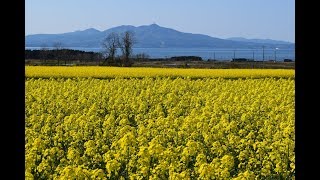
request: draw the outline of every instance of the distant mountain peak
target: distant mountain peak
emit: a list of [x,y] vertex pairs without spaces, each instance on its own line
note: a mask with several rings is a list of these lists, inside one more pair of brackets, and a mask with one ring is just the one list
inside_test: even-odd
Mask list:
[[100,31],[94,28],[90,28],[83,31],[95,31],[100,32]]
[[154,23],[153,23],[148,26],[159,27],[160,27],[158,24]]
[[[129,28],[127,27],[131,28],[135,28],[135,26],[131,25],[120,25],[122,26],[114,27],[115,28]],[[111,29],[112,29],[112,28],[111,27]]]
[[[250,42],[244,42],[245,38],[239,39],[242,41],[237,41],[230,39],[223,39],[212,37],[207,35],[190,33],[177,31],[177,30],[161,26],[155,23],[144,25],[136,27],[131,25],[124,25],[110,28],[104,31],[100,31],[94,28],[85,29],[85,30],[59,34],[41,35],[26,35],[26,47],[39,47],[44,43],[50,46],[58,41],[62,43],[67,47],[101,47],[101,42],[108,34],[113,32],[121,34],[126,31],[131,31],[135,34],[137,42],[134,47],[145,48],[156,48],[160,47],[175,48],[179,47],[182,48],[249,48],[261,46],[261,41],[253,40],[247,40]],[[294,47],[294,44],[287,44],[276,41],[268,40],[264,40],[265,47],[280,47],[278,48],[287,47]]]
[[149,25],[145,25],[137,26],[137,28],[143,27],[146,28],[144,27],[153,28],[165,28],[163,27],[162,27],[155,23],[153,23]]
[[82,30],[78,30],[73,32],[63,33],[63,34],[78,33],[87,33],[91,34],[95,33],[99,33],[102,32],[94,28],[87,28],[89,29]]

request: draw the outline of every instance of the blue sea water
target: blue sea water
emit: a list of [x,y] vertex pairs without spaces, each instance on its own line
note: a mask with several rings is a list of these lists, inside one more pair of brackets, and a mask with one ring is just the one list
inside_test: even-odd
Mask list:
[[[233,58],[244,58],[258,60],[272,60],[281,61],[285,59],[290,59],[295,60],[295,50],[293,49],[251,49],[233,49],[221,48],[217,49],[203,48],[133,48],[133,54],[138,54],[143,53],[147,54],[151,58],[167,58],[175,56],[197,56],[201,57],[205,60],[211,59],[222,60],[230,60]],[[98,52],[103,52],[103,49],[99,48],[70,47],[66,49],[71,49],[78,50]],[[28,47],[24,48],[33,50],[36,49],[40,49],[40,47]],[[52,50],[53,48],[47,48]],[[117,52],[120,53],[120,50]]]

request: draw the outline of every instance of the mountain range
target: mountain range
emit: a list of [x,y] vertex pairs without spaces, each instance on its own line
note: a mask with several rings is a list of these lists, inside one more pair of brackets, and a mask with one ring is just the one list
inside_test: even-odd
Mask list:
[[296,44],[288,42],[268,39],[249,39],[238,37],[236,37],[225,39],[213,37],[206,35],[181,32],[170,28],[162,27],[156,24],[152,24],[150,25],[144,25],[136,27],[129,25],[124,25],[115,27],[102,31],[92,28],[81,31],[77,31],[59,34],[39,34],[27,35],[25,38],[25,47],[42,47],[44,46],[51,47],[57,42],[61,43],[62,47],[73,47],[96,48],[101,47],[101,43],[106,36],[111,32],[122,33],[128,30],[134,32],[136,42],[134,46],[136,48],[261,48],[263,45],[267,48],[278,48],[293,49]]

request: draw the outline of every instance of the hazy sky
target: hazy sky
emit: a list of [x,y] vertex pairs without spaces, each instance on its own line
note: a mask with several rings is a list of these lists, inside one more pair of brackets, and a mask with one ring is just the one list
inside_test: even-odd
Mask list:
[[295,42],[295,7],[294,0],[156,0],[56,0],[26,0],[25,31],[26,35],[33,34],[44,33],[48,34],[69,32],[91,28],[95,28],[99,30],[104,30],[121,25],[132,25],[137,26],[155,23],[161,26],[175,29],[183,32],[198,33],[220,38],[238,37],[253,38],[265,38]]

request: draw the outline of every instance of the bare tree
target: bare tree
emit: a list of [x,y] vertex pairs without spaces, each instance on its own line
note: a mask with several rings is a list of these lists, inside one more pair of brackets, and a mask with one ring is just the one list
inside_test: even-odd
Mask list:
[[120,45],[122,52],[123,59],[122,64],[122,66],[126,66],[130,65],[130,59],[129,59],[132,53],[132,48],[135,43],[136,43],[136,39],[135,39],[133,31],[127,31],[123,33],[121,39],[121,47]]
[[108,61],[111,63],[116,63],[115,57],[117,49],[118,48],[120,47],[119,35],[117,33],[113,32],[112,31],[102,42],[102,46],[104,49],[106,55],[105,62],[104,60],[103,64]]
[[140,53],[135,55],[136,59],[136,61],[145,61],[149,59],[150,57],[148,54],[144,53]]
[[59,50],[63,48],[61,47],[63,47],[61,42],[55,42],[53,45],[54,49]]

